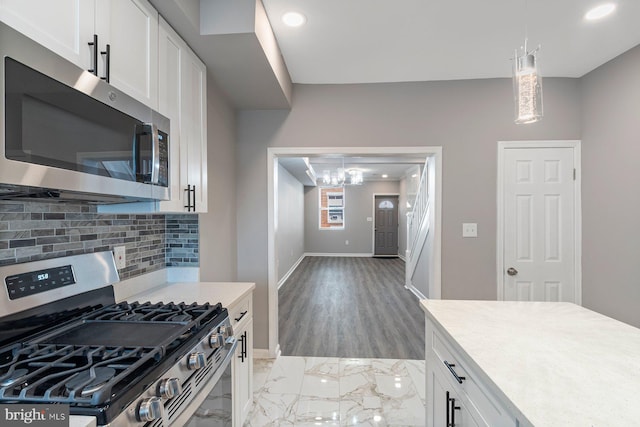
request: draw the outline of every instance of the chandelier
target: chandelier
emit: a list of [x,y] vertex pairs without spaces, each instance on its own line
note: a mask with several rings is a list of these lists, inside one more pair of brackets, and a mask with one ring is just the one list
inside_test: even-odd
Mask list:
[[358,169],[345,169],[344,164],[344,159],[342,159],[342,167],[339,167],[334,170],[327,169],[323,170],[322,179],[323,184],[338,187],[346,185],[359,185],[363,184],[363,171]]

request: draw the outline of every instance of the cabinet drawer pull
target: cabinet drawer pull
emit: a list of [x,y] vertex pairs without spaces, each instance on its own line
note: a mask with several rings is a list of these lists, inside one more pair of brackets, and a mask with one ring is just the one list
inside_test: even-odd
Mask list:
[[233,319],[237,322],[239,322],[248,312],[248,310],[240,313],[242,314],[237,318]]
[[445,366],[446,366],[451,373],[459,384],[462,384],[466,377],[458,375],[453,368],[457,365],[453,364],[451,364],[446,361],[444,361]]

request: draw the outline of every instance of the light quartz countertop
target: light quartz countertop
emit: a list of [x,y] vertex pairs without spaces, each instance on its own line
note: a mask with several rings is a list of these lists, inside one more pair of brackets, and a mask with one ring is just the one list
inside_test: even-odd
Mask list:
[[551,426],[571,426],[590,427],[639,425],[640,421],[640,329],[631,326],[571,303],[423,300],[421,304],[428,318],[440,326],[457,350],[472,359],[476,365],[471,367],[485,372],[487,378],[482,378],[493,391],[536,427]]
[[126,300],[130,302],[136,301],[143,302],[149,301],[153,303],[162,302],[166,303],[170,302],[181,303],[179,302],[191,303],[195,302],[200,304],[221,302],[223,307],[231,307],[254,290],[255,283],[233,282],[188,282],[179,283],[168,283],[127,297]]

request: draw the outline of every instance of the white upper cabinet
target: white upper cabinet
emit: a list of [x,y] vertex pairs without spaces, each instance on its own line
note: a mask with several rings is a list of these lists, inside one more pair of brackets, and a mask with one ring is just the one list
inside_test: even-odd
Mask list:
[[159,42],[159,112],[171,119],[170,147],[171,153],[170,178],[171,200],[160,204],[160,210],[167,212],[207,212],[206,113],[206,67],[166,22],[160,17]]
[[[158,108],[158,58],[158,12],[145,0],[0,0],[0,18],[6,23],[46,47],[84,69],[94,71],[96,58],[98,64],[97,75],[106,79],[117,88],[153,108]],[[97,35],[97,47],[91,44]]]
[[88,70],[93,67],[93,47],[88,44],[93,41],[95,21],[95,2],[91,0],[55,0],[0,0],[0,19],[8,25],[12,27],[82,68]]
[[[182,112],[181,123],[182,127],[181,142],[181,158],[186,157],[187,177],[187,186],[192,195],[186,199],[191,203],[191,212],[207,212],[208,207],[207,196],[207,165],[206,102],[206,66],[194,55],[190,53],[185,56],[182,66],[182,95],[181,104]],[[181,166],[186,164],[181,161]]]
[[[101,76],[105,76],[108,67],[109,83],[133,97],[155,109],[158,109],[158,12],[145,0],[96,0],[96,31],[99,36],[100,53],[99,57]],[[101,53],[106,51],[109,44],[109,55]]]

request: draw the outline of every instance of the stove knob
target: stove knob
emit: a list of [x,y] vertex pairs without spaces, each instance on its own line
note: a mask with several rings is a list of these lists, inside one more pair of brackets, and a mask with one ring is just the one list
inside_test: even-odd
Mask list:
[[196,370],[200,369],[205,366],[206,362],[206,357],[204,353],[201,352],[191,353],[188,359],[188,369],[192,370]]
[[219,327],[219,333],[222,334],[223,338],[226,340],[228,337],[233,336],[233,329],[231,325],[224,325]]
[[158,393],[159,397],[166,399],[170,399],[180,394],[182,390],[179,380],[176,378],[169,378],[167,379],[162,379],[158,386]]
[[216,349],[221,347],[222,346],[224,341],[222,336],[218,333],[214,333],[210,335],[209,340],[209,344],[212,349]]
[[149,422],[163,417],[163,406],[160,398],[156,397],[151,398],[147,398],[142,400],[138,408],[138,419],[143,422]]

